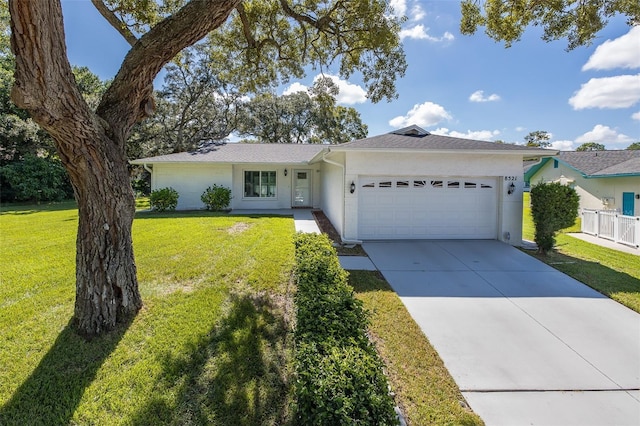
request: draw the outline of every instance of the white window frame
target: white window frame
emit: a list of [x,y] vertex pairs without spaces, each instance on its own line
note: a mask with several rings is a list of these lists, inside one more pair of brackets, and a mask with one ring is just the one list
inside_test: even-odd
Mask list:
[[[252,200],[272,200],[277,199],[278,194],[278,175],[277,170],[262,170],[248,169],[243,171],[243,199]],[[259,173],[258,195],[256,196],[247,195],[247,173]],[[275,180],[273,184],[273,193],[271,194],[268,193],[268,176],[267,179],[267,183],[263,185],[263,175],[268,173],[272,173]],[[267,191],[266,195],[263,195],[263,191],[262,189],[264,185],[267,185]]]

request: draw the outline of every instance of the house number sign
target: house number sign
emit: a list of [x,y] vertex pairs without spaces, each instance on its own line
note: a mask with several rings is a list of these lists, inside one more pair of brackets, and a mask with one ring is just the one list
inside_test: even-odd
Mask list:
[[504,179],[506,181],[517,181],[518,179],[518,177],[516,176],[505,176]]

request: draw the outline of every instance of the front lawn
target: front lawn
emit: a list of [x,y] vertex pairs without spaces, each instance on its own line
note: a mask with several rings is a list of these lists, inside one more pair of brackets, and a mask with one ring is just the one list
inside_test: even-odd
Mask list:
[[293,260],[293,221],[289,218],[262,218],[236,217],[205,212],[160,214],[138,213],[133,229],[140,289],[145,305],[135,319],[109,335],[86,342],[75,335],[70,325],[74,305],[76,209],[73,203],[48,206],[4,207],[0,213],[0,256],[2,260],[0,304],[0,424],[132,424],[211,424],[215,425],[282,424],[290,423],[291,377],[289,283]]
[[[579,218],[573,227],[563,230],[557,237],[556,249],[546,256],[533,254],[540,260],[580,281],[635,311],[640,313],[640,257],[586,242],[567,235],[566,232],[580,232]],[[529,206],[529,194],[525,192],[524,197],[523,228],[523,239],[534,240],[534,227]]]

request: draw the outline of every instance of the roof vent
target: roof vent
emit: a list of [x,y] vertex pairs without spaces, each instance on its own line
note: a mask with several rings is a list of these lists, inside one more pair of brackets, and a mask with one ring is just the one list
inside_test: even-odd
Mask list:
[[416,125],[413,125],[403,128],[390,132],[390,133],[398,135],[407,136],[418,136],[420,137],[425,136],[430,134],[430,133]]

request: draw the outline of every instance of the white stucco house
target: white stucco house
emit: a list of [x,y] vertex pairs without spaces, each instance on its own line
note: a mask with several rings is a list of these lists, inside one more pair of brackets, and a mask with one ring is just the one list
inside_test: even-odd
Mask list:
[[605,210],[615,210],[627,216],[640,216],[640,150],[612,150],[610,151],[591,151],[583,152],[563,151],[553,158],[543,158],[541,162],[529,168],[525,174],[525,178],[532,186],[539,182],[558,182],[574,187],[580,198],[580,209]]
[[214,183],[232,188],[231,208],[235,210],[310,208],[322,209],[345,241],[392,239],[496,239],[515,245],[521,245],[522,219],[523,160],[554,156],[558,151],[434,135],[414,125],[389,133],[338,145],[235,144],[213,145],[195,152],[166,155],[131,161],[150,170],[152,190],[171,186],[180,193],[178,209],[199,209],[205,207],[200,199],[202,192]]

